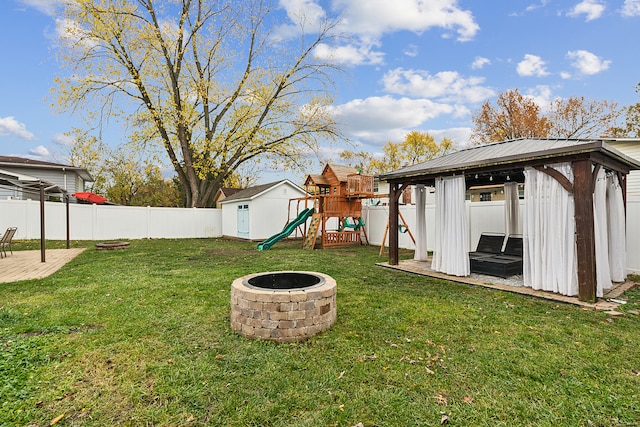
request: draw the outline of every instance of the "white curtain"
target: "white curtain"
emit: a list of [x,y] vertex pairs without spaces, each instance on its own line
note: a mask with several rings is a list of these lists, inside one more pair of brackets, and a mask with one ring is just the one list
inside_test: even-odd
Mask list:
[[609,252],[609,260],[611,280],[615,282],[624,282],[626,279],[626,229],[625,224],[626,218],[622,191],[617,174],[610,174],[607,178],[607,205]]
[[427,190],[423,184],[419,184],[415,186],[416,200],[416,246],[414,256],[414,260],[423,261],[427,261],[427,242],[425,205],[426,207],[426,192]]
[[455,176],[436,179],[436,233],[434,253],[432,264],[432,269],[446,274],[458,276],[468,276],[470,271],[468,254],[469,250],[468,233],[468,223],[465,202],[466,189],[464,176]]
[[519,221],[519,205],[518,182],[508,182],[504,184],[505,204],[505,231],[507,235],[520,234]]
[[593,197],[594,215],[595,249],[596,271],[596,297],[603,297],[603,290],[610,289],[612,285],[611,280],[611,275],[609,267],[609,248],[607,212],[607,202],[606,198],[607,188],[607,179],[604,169],[600,168],[596,176],[595,188]]
[[[578,295],[578,288],[576,260],[575,225],[574,204],[573,195],[562,187],[553,177],[532,168],[525,168],[525,197],[523,229],[524,251],[523,264],[524,284],[538,290],[550,291],[570,296]],[[569,181],[573,183],[573,171],[570,163],[548,165],[564,175]]]

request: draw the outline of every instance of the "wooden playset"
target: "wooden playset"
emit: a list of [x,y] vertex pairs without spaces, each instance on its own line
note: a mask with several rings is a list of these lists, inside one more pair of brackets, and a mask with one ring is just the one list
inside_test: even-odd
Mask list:
[[320,248],[361,245],[362,236],[368,240],[362,217],[362,199],[374,198],[374,179],[373,175],[362,174],[352,167],[340,165],[327,164],[320,175],[314,174],[308,175],[305,184],[308,195],[305,200],[313,200],[315,210],[307,230],[303,245],[304,249],[314,249],[320,236]]

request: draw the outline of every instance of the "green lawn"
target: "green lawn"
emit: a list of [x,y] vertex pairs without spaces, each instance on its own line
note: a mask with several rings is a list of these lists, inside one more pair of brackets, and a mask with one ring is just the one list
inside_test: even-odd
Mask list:
[[[91,242],[73,242],[90,248],[50,278],[0,285],[0,425],[107,426],[356,426],[435,426],[445,422],[451,426],[640,426],[640,315],[640,293],[637,289],[626,293],[625,315],[617,318],[572,306],[378,268],[378,246],[303,252],[300,242],[277,243],[270,251],[255,251],[255,244],[213,239],[131,241],[131,248],[121,251],[95,251]],[[245,339],[229,330],[230,285],[233,279],[254,272],[291,269],[320,271],[334,277],[338,284],[338,319],[333,328],[300,344],[283,344]]]

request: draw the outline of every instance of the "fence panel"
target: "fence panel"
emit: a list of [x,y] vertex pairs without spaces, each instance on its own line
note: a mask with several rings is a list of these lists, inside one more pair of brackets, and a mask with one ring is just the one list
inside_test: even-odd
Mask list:
[[[221,209],[136,207],[69,204],[69,232],[71,240],[100,240],[158,238],[201,238],[222,236]],[[12,226],[18,227],[15,239],[40,239],[40,202],[31,200],[0,200],[0,229]],[[64,203],[45,202],[45,238],[51,240],[66,240],[66,207]]]

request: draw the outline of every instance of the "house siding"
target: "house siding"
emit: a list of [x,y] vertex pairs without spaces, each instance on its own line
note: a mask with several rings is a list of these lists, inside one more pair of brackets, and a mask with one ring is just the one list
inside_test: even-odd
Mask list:
[[[64,189],[70,194],[80,191],[84,191],[84,182],[80,176],[74,171],[68,171],[29,167],[10,167],[4,166],[3,170],[14,173],[27,175],[35,177]],[[7,188],[0,188],[0,199],[6,200],[10,198],[39,200],[39,192],[27,193],[23,193],[22,189]]]
[[[617,141],[615,142],[609,142],[610,145],[625,155],[634,159],[640,162],[640,141]],[[627,195],[640,195],[640,171],[631,171],[628,176],[627,181]]]

